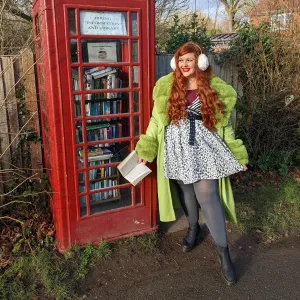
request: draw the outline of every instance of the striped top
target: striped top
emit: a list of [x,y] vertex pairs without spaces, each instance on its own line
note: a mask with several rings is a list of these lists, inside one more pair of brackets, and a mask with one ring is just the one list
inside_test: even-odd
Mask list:
[[189,105],[188,105],[186,109],[188,114],[188,117],[190,121],[189,143],[189,145],[195,146],[195,136],[196,132],[195,119],[202,119],[201,116],[200,107],[201,109],[201,103],[200,99],[198,95],[196,95],[196,97],[193,102]]
[[201,107],[201,102],[199,98],[199,97],[198,95],[196,99],[194,99],[194,101],[189,105],[188,105],[186,109],[189,115],[190,114],[197,115],[197,116],[201,115],[200,109]]

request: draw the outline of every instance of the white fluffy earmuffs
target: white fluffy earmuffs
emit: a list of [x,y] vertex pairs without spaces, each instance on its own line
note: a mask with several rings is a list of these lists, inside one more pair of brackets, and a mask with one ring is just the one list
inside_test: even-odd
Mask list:
[[[207,69],[209,65],[208,57],[204,54],[202,52],[201,48],[198,46],[201,52],[201,53],[198,58],[198,68],[202,71],[208,70]],[[170,62],[170,65],[173,70],[174,72],[176,68],[176,64],[175,57],[174,55]]]

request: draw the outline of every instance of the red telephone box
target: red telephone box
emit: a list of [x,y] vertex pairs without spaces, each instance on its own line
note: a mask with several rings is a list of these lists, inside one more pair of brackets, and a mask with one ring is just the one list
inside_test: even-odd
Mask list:
[[134,187],[121,177],[116,166],[133,150],[140,134],[146,130],[151,112],[151,95],[155,76],[154,61],[154,0],[100,0],[96,1],[64,0],[36,0],[33,5],[35,48],[37,60],[37,72],[45,166],[52,188],[50,200],[57,232],[58,248],[63,250],[74,244],[96,243],[104,239],[109,240],[156,230],[156,184],[154,175],[149,176],[140,184]]

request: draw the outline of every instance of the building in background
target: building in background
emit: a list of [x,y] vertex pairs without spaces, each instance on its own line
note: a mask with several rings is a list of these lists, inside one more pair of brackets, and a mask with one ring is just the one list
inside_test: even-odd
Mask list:
[[214,35],[210,38],[212,45],[213,51],[217,53],[218,52],[220,52],[229,49],[230,45],[229,45],[231,41],[238,37],[238,34],[236,33],[222,33]]
[[300,18],[300,0],[261,0],[257,4],[252,11],[250,15],[250,20],[251,24],[255,25],[259,25],[261,22],[266,21],[270,22],[273,30],[278,30],[283,31],[288,29],[292,26],[296,26],[299,22]]

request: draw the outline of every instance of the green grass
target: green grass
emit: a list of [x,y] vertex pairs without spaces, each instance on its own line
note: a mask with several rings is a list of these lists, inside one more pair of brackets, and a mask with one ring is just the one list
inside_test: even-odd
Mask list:
[[292,179],[285,182],[283,181],[272,185],[268,182],[264,183],[259,187],[253,187],[246,190],[239,189],[235,192],[237,216],[238,218],[238,227],[242,232],[249,233],[259,233],[263,239],[270,238],[277,238],[286,232],[300,230],[300,186]]
[[[106,242],[102,242],[97,246],[88,245],[84,248],[76,245],[62,254],[55,251],[53,245],[50,245],[48,249],[37,249],[29,254],[20,254],[20,257],[15,259],[11,265],[0,275],[0,299],[6,300],[27,300],[36,297],[43,299],[55,299],[59,300],[76,298],[76,288],[78,283],[85,278],[88,273],[96,264],[100,260],[112,254],[111,245]],[[156,247],[158,238],[156,232],[152,234],[124,239],[117,241],[116,245],[135,252],[146,252],[153,251]]]
[[45,297],[50,297],[58,300],[67,299],[74,299],[76,292],[76,284],[86,276],[91,267],[95,265],[95,262],[110,255],[111,251],[108,243],[104,242],[97,246],[93,246],[89,245],[83,248],[76,246],[67,251],[62,255],[53,250],[39,250],[34,252],[34,254],[25,254],[14,260],[12,264],[4,271],[0,277],[0,299],[28,300],[35,296],[45,299]]
[[158,236],[157,232],[154,232],[150,234],[146,234],[141,236],[131,237],[119,240],[116,242],[116,246],[119,247],[126,247],[126,249],[132,252],[142,252],[146,253],[148,252],[152,252],[157,248],[158,242]]
[[[79,282],[85,278],[91,268],[101,259],[105,258],[111,254],[112,245],[130,252],[143,253],[152,252],[157,249],[159,238],[157,232],[152,234],[124,239],[117,241],[113,244],[103,242],[96,246],[88,245],[84,248],[75,245],[63,254],[56,253],[52,244],[45,249],[37,248],[29,254],[22,254],[17,251],[17,244],[15,250],[17,257],[10,266],[3,271],[0,276],[0,299],[19,300],[32,299],[35,295],[41,299],[49,298],[58,300],[67,299],[76,299],[76,288]],[[272,185],[268,180],[260,186],[243,188],[239,187],[235,190],[236,206],[238,221],[238,228],[244,233],[258,233],[264,239],[275,238],[291,230],[300,230],[300,185],[291,179],[287,181],[282,181]]]

